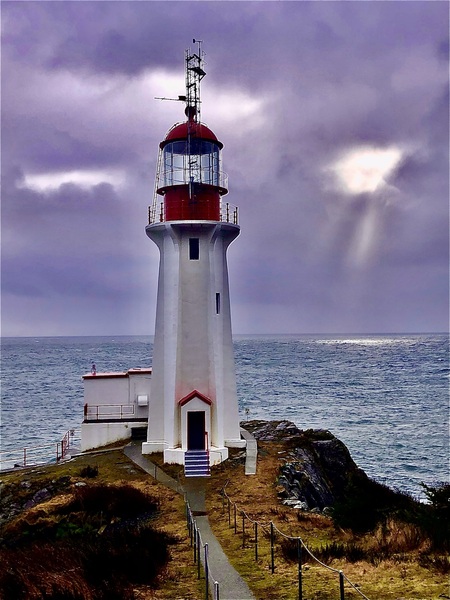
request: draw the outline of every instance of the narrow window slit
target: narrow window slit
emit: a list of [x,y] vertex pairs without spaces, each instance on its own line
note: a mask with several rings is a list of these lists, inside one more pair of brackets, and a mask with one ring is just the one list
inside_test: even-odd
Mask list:
[[189,238],[189,259],[192,260],[199,260],[199,238]]

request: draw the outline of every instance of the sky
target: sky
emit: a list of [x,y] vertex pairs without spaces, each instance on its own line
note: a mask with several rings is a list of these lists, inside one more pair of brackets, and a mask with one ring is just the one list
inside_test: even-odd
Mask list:
[[448,331],[449,304],[449,128],[448,113],[449,3],[437,1],[293,1],[209,2],[107,1],[2,2],[1,115],[2,184],[1,259],[2,336],[104,335],[148,335],[154,332],[159,253],[145,234],[148,207],[152,201],[158,145],[173,124],[184,120],[183,104],[154,98],[184,95],[184,53],[194,38],[203,40],[207,74],[202,83],[202,119],[224,144],[223,167],[229,178],[228,202],[239,207],[241,232],[228,251],[233,330],[236,334],[397,333]]

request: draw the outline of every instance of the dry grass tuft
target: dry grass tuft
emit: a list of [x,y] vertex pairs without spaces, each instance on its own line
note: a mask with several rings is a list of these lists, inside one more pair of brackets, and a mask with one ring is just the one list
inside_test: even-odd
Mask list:
[[[275,573],[271,573],[271,552],[268,526],[271,520],[284,535],[301,537],[311,551],[332,568],[340,570],[372,600],[419,600],[441,600],[448,595],[448,583],[445,571],[446,559],[438,554],[428,561],[423,552],[430,546],[421,528],[414,524],[406,524],[392,517],[373,532],[358,535],[347,529],[336,528],[331,519],[322,515],[301,511],[283,506],[278,496],[277,481],[279,467],[283,460],[283,445],[273,442],[259,442],[257,475],[245,477],[243,465],[232,459],[215,469],[208,484],[207,507],[212,527],[234,566],[247,580],[257,599],[265,600],[298,599],[297,543],[284,541],[278,534],[275,538]],[[339,595],[338,575],[320,567],[303,553],[303,597],[309,600],[335,600]],[[258,560],[255,560],[254,525],[247,521],[243,543],[241,510],[246,512],[251,518],[265,524],[265,528],[259,526]],[[227,494],[237,506],[237,534],[234,533],[234,506],[230,511],[231,522],[229,526],[228,504],[219,493],[225,485]],[[345,587],[345,599],[362,597],[346,582]]]
[[[49,499],[10,517],[0,530],[0,559],[3,565],[0,580],[0,596],[3,600],[32,599],[126,600],[130,599],[157,600],[193,599],[201,597],[203,587],[193,563],[186,531],[183,498],[160,485],[126,458],[120,450],[79,457],[67,463],[24,470],[2,475],[2,493],[15,494],[15,500],[23,505],[41,488],[52,489],[52,482],[67,477],[67,485]],[[157,568],[152,573],[149,564],[153,561]],[[95,477],[86,477],[86,473],[95,473]]]
[[[447,580],[450,569],[448,555],[434,551],[430,553],[429,544],[421,529],[413,524],[407,525],[392,517],[369,534],[356,535],[349,530],[335,527],[331,519],[322,515],[295,510],[281,505],[278,495],[277,482],[278,470],[286,455],[286,449],[280,442],[260,442],[257,476],[245,476],[243,459],[239,457],[240,451],[230,451],[230,460],[213,469],[212,477],[207,481],[207,506],[210,523],[232,563],[248,582],[258,600],[292,600],[298,598],[295,550],[276,537],[275,552],[275,573],[271,572],[269,525],[271,520],[284,533],[291,536],[300,536],[309,548],[335,569],[339,569],[372,600],[440,600],[449,596]],[[67,516],[67,507],[74,499],[75,483],[83,482],[89,486],[107,485],[130,486],[154,498],[159,508],[151,522],[152,527],[174,541],[168,547],[170,560],[161,568],[152,585],[136,581],[119,597],[123,600],[195,600],[204,597],[204,579],[198,580],[187,535],[182,497],[162,486],[127,459],[120,450],[77,457],[70,462],[2,475],[2,494],[13,496],[16,503],[23,504],[42,488],[51,488],[52,482],[67,477],[67,485],[50,498],[9,518],[0,532],[2,538],[7,530],[17,536],[27,528],[36,530]],[[5,561],[3,570],[12,587],[20,580],[30,586],[30,596],[23,596],[17,587],[10,598],[46,598],[94,600],[92,589],[82,572],[82,565],[74,559],[75,552],[58,550],[55,544],[47,544],[40,541],[40,552],[45,558],[35,555],[36,569],[32,572],[26,568],[19,579],[10,575],[23,559],[22,549],[16,548],[9,563]],[[310,561],[303,566],[303,598],[310,600],[335,600],[339,595],[339,584],[335,573],[329,573]],[[234,533],[233,512],[229,526],[227,502],[223,503],[220,492],[229,479],[226,491],[238,507],[237,534]],[[246,520],[243,540],[241,510],[266,526],[258,529],[258,559],[255,561],[255,534],[253,526]],[[105,583],[102,593],[109,600],[115,600],[116,580],[111,576]],[[346,600],[361,597],[346,584],[345,593]],[[170,474],[176,478],[181,467],[170,467]],[[70,572],[59,566],[73,560]],[[70,526],[64,525],[61,533],[70,534]]]

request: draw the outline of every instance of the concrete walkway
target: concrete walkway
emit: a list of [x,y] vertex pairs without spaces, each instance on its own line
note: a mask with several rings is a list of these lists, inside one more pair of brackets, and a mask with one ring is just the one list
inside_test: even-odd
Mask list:
[[[211,578],[219,583],[220,600],[254,600],[254,596],[246,583],[239,574],[229,562],[218,541],[211,529],[206,512],[205,494],[206,488],[205,478],[199,477],[194,477],[186,479],[184,486],[169,476],[159,467],[150,461],[147,457],[141,454],[141,442],[133,442],[124,448],[124,452],[127,457],[160,482],[177,492],[185,495],[195,519],[203,544],[208,544],[208,564]],[[202,565],[204,561],[204,554],[201,553]],[[214,591],[210,590],[213,598],[214,598]]]

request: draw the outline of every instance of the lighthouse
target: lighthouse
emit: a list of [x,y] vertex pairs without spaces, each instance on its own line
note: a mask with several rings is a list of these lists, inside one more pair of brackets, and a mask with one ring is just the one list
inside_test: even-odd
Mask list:
[[241,441],[232,337],[227,258],[228,247],[240,232],[237,209],[223,200],[228,192],[227,176],[222,170],[222,144],[210,128],[201,122],[200,83],[204,76],[204,54],[199,41],[197,51],[186,50],[185,59],[186,95],[177,98],[185,104],[185,121],[171,127],[160,145],[153,202],[149,209],[149,223],[146,227],[146,234],[157,246],[160,256],[152,371],[152,387],[148,410],[147,440],[142,444],[142,454],[163,452],[165,463],[204,465],[204,469],[195,466],[191,474],[207,474],[210,464],[220,463],[228,457],[228,447],[244,447],[245,441]]

